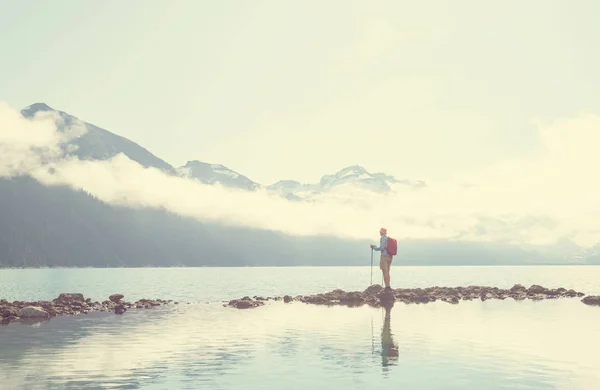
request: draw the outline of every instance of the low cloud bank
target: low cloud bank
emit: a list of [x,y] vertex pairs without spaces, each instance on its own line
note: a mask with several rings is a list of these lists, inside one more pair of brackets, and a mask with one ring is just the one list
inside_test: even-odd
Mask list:
[[595,150],[600,142],[600,117],[593,115],[569,118],[538,126],[541,143],[536,153],[526,158],[509,160],[458,175],[441,183],[429,183],[427,188],[416,190],[398,184],[390,196],[362,192],[334,194],[311,202],[290,202],[264,190],[253,192],[228,189],[217,185],[206,185],[190,179],[170,176],[154,168],[145,168],[121,154],[107,161],[83,161],[65,154],[64,146],[69,140],[82,135],[85,127],[77,124],[58,132],[54,121],[61,120],[50,112],[42,113],[30,120],[22,117],[18,110],[0,102],[0,177],[31,176],[46,185],[66,185],[87,191],[105,202],[133,207],[161,207],[181,215],[230,225],[272,230],[300,236],[329,234],[343,238],[374,239],[380,226],[386,226],[392,236],[402,239],[455,239],[513,244],[548,245],[571,241],[584,247],[600,242],[600,226],[597,222],[600,211],[598,199],[600,182],[596,179],[596,167],[600,166],[600,156]]

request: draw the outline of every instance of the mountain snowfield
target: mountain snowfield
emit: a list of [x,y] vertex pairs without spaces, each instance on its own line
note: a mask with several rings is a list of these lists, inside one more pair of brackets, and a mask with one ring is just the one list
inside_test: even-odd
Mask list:
[[176,171],[179,176],[197,180],[205,184],[220,184],[227,187],[241,189],[251,191],[258,189],[260,185],[254,182],[245,176],[238,173],[220,164],[211,164],[195,160],[193,161],[189,161],[183,166],[176,169]]
[[[563,258],[568,262],[584,263],[589,259],[598,257],[595,244],[582,246],[562,238],[553,243],[554,237],[546,236],[557,222],[550,219],[523,217],[506,217],[500,212],[486,216],[474,214],[466,215],[463,210],[474,210],[460,191],[451,194],[453,198],[442,203],[439,198],[431,198],[434,186],[419,180],[399,179],[382,172],[369,172],[364,166],[354,165],[324,176],[316,183],[303,183],[287,178],[272,184],[261,184],[244,175],[216,162],[189,160],[184,166],[174,167],[134,142],[41,103],[35,103],[20,111],[25,118],[32,118],[37,115],[53,115],[58,131],[63,132],[79,126],[85,128],[85,132],[70,139],[61,148],[65,157],[73,156],[83,161],[99,161],[108,163],[122,155],[146,168],[156,169],[172,177],[190,179],[215,188],[221,187],[248,194],[250,200],[253,194],[265,192],[289,204],[300,204],[299,208],[284,207],[278,210],[289,218],[310,222],[321,229],[334,222],[338,224],[364,225],[370,231],[380,223],[395,224],[396,231],[412,229],[410,239],[430,239],[480,242],[482,246],[503,244],[527,247],[536,240],[542,243],[536,246],[535,252]],[[212,207],[224,208],[226,213],[233,218],[236,212],[248,213],[247,217],[257,226],[265,223],[260,215],[265,209],[239,208],[223,205],[202,204],[203,210],[208,210]],[[319,203],[320,210],[328,213],[324,221],[318,214],[304,215],[303,204]],[[346,210],[357,210],[356,215],[345,215],[342,206],[346,206]],[[481,210],[493,211],[487,202],[479,206]],[[182,201],[198,203],[196,199],[181,197]],[[520,241],[523,236],[532,241],[527,243]],[[538,236],[531,240],[529,232],[533,232]],[[127,190],[122,194],[116,194],[127,199]],[[326,218],[339,219],[330,222]],[[447,208],[454,204],[454,209]]]

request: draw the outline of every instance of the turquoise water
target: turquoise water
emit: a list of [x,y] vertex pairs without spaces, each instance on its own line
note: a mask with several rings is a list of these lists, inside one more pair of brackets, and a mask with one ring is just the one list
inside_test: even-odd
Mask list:
[[[340,268],[109,269],[53,270],[0,270],[0,299],[50,299],[62,292],[79,292],[98,300],[120,291],[129,299],[152,297],[195,302],[145,311],[129,311],[123,316],[101,313],[76,317],[61,317],[36,325],[13,324],[0,328],[0,389],[85,389],[89,388],[150,389],[390,389],[600,389],[600,308],[586,306],[577,299],[537,301],[469,301],[455,305],[439,302],[422,305],[397,303],[387,314],[384,309],[316,306],[275,302],[254,310],[237,310],[223,307],[219,301],[246,295],[276,295],[321,292],[337,288],[362,289],[369,284],[370,267]],[[600,267],[397,267],[391,277],[396,287],[476,284],[509,287],[516,283],[572,288],[588,293],[600,293]]]

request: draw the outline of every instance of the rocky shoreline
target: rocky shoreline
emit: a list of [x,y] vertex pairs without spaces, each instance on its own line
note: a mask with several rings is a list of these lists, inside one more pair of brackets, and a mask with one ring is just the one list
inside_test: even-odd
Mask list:
[[41,301],[31,302],[19,301],[9,302],[5,300],[0,300],[0,325],[5,325],[13,322],[20,321],[46,320],[58,316],[86,314],[93,312],[113,312],[118,315],[122,315],[127,311],[131,309],[150,309],[154,307],[173,303],[177,304],[177,302],[161,300],[162,299],[141,299],[133,303],[123,301],[124,296],[121,294],[113,294],[106,300],[102,302],[94,302],[89,298],[85,299],[82,293],[61,293],[59,297],[51,301]]
[[[262,307],[267,301],[282,301],[287,304],[295,302],[310,304],[331,306],[335,305],[353,307],[368,305],[374,307],[384,307],[399,301],[408,304],[425,304],[438,301],[454,304],[464,301],[496,299],[504,300],[509,298],[516,301],[570,298],[581,298],[582,303],[592,306],[600,306],[600,296],[590,296],[572,289],[558,288],[554,289],[532,284],[529,288],[518,284],[509,289],[485,286],[410,288],[402,288],[385,291],[381,285],[375,284],[362,291],[347,292],[340,289],[320,294],[276,297],[265,297],[256,296],[252,298],[248,296],[227,302],[222,306],[243,309]],[[133,303],[125,302],[123,294],[113,294],[105,301],[95,302],[79,293],[63,293],[51,301],[39,301],[33,302],[0,300],[0,325],[5,325],[13,322],[42,321],[58,316],[68,316],[98,312],[112,312],[120,316],[131,309],[148,309],[169,304],[179,304],[171,300],[151,299],[141,299]]]
[[[438,301],[446,302],[450,304],[457,304],[462,300],[466,301],[496,299],[504,300],[509,298],[518,301],[529,299],[534,300],[569,298],[581,298],[587,294],[570,289],[560,288],[553,289],[534,284],[528,288],[522,285],[518,284],[509,289],[503,289],[495,287],[481,286],[455,287],[440,287],[397,289],[385,292],[381,285],[375,284],[362,291],[347,292],[342,290],[335,290],[330,292],[312,295],[303,295],[292,297],[287,295],[283,297],[257,297],[251,298],[247,296],[240,299],[234,299],[223,305],[239,309],[256,308],[262,306],[268,301],[282,301],[286,303],[297,302],[311,304],[332,306],[337,305],[352,307],[367,305],[375,307],[385,306],[387,303],[399,301],[408,304],[425,304]],[[600,296],[588,296],[580,300],[585,304],[589,305],[600,306]]]

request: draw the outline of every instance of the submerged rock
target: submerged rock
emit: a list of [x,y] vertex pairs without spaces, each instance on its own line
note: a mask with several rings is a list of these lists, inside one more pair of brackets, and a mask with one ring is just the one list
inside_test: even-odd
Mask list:
[[118,315],[120,315],[124,314],[127,310],[127,308],[122,304],[117,304],[119,305],[115,306],[114,313]]
[[583,304],[595,306],[600,306],[600,296],[588,296],[584,298],[582,300]]
[[228,306],[234,307],[238,309],[245,309],[258,307],[264,305],[264,301],[258,300],[254,300],[248,297],[244,297],[244,298],[229,301]]

